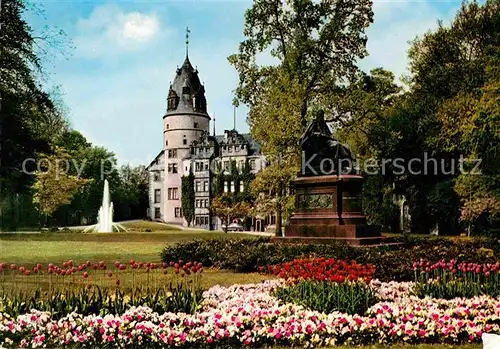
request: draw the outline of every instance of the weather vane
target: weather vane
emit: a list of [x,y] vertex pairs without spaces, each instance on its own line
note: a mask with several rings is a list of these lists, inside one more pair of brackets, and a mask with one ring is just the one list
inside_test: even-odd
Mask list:
[[186,27],[186,57],[188,56],[188,52],[189,38],[190,31],[188,27]]

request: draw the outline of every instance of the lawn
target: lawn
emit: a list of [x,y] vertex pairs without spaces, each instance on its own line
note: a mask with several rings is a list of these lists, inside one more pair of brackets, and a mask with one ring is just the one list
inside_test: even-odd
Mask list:
[[[27,233],[18,233],[0,234],[0,262],[12,263],[29,266],[38,263],[46,264],[50,263],[59,264],[68,260],[73,260],[75,265],[89,260],[95,262],[102,261],[109,265],[119,261],[126,264],[131,259],[140,262],[160,262],[160,251],[168,244],[202,238],[253,237],[245,234],[229,234],[199,230],[183,230],[177,227],[172,230],[166,230],[167,225],[151,222],[134,222],[123,224],[132,231],[117,233],[91,233],[69,232],[31,234]],[[250,283],[259,282],[270,277],[254,273],[245,274],[222,270],[206,270],[201,281],[201,285],[206,288],[219,284],[225,286],[229,286],[235,283]],[[129,269],[119,274],[122,284],[125,288],[132,283],[134,277],[136,284],[141,283],[145,284],[147,276],[151,282],[160,281],[164,282],[170,278],[161,274],[161,270],[151,272],[149,276]],[[49,284],[48,274],[37,279],[16,275],[15,279],[7,278],[3,279],[3,285],[9,289],[14,284],[21,289],[31,289],[38,285],[47,288]],[[103,286],[113,287],[115,278],[102,277],[103,273],[91,274],[85,282],[97,283]],[[141,232],[141,230],[155,228],[154,232]],[[80,278],[74,281],[78,283],[84,282]]]
[[[220,238],[241,236],[242,237],[249,237],[249,235],[241,234],[225,234],[221,232],[213,232],[198,230],[181,230],[177,227],[173,228],[177,230],[156,230],[152,232],[145,232],[135,231],[116,233],[85,233],[69,232],[47,233],[12,233],[0,234],[0,261],[12,263],[59,263],[71,259],[77,262],[84,262],[88,260],[112,263],[117,260],[122,261],[132,259],[137,261],[158,262],[160,253],[165,245],[200,238]],[[145,225],[153,227],[160,225],[163,229],[164,225],[149,222],[141,223],[127,223],[126,226],[135,230],[144,229]]]

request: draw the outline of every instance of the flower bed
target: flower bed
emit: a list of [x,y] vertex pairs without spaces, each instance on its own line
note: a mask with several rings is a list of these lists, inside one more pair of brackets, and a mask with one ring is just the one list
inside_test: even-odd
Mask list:
[[422,259],[412,265],[415,273],[415,280],[417,284],[414,290],[416,294],[422,297],[427,296],[438,298],[451,299],[459,297],[463,297],[470,298],[475,296],[486,295],[496,297],[500,296],[500,262],[489,264],[467,263],[465,262],[459,263],[455,260],[446,261],[444,260],[434,263]]
[[192,315],[181,313],[158,314],[145,307],[132,308],[121,315],[85,316],[73,313],[56,321],[51,320],[50,314],[36,311],[12,319],[0,313],[0,346],[27,347],[77,345],[92,347],[181,347],[189,348],[213,346],[224,344],[239,346],[245,345],[259,347],[268,344],[319,346],[347,343],[356,344],[381,343],[458,343],[479,341],[483,332],[500,333],[500,300],[487,296],[476,297],[469,299],[440,300],[428,298],[420,299],[409,294],[412,283],[383,283],[372,280],[371,285],[377,292],[381,301],[368,310],[365,316],[349,315],[337,312],[329,314],[306,310],[300,306],[280,303],[278,299],[270,295],[279,287],[285,286],[283,280],[272,280],[260,284],[234,285],[228,288],[217,286],[205,291],[203,309]]
[[[342,283],[346,281],[355,281],[361,279],[368,283],[373,277],[376,269],[373,265],[362,265],[353,261],[349,262],[332,258],[309,258],[305,259],[298,259],[280,264],[267,267],[267,272],[292,282],[297,282],[301,280],[331,281],[337,283]],[[260,269],[264,271],[265,267]]]

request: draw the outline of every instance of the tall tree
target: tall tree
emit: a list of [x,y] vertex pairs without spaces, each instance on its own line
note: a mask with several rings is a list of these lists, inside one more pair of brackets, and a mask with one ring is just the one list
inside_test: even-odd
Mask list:
[[[370,143],[381,157],[392,159],[401,159],[406,166],[404,173],[396,173],[389,166],[388,171],[396,193],[403,194],[409,202],[414,231],[426,232],[438,223],[446,232],[459,231],[460,206],[468,202],[463,193],[471,193],[462,183],[472,183],[457,173],[460,156],[469,157],[495,158],[498,140],[495,134],[495,108],[496,94],[494,85],[499,75],[494,63],[500,55],[500,0],[488,0],[484,4],[464,3],[449,27],[445,27],[441,22],[435,31],[429,32],[414,41],[409,52],[411,76],[408,80],[408,91],[394,100],[394,104],[387,109],[384,122],[371,129]],[[491,166],[495,161],[484,161],[481,170],[493,176],[476,176],[476,182],[489,181],[487,192],[491,193],[499,167]],[[472,205],[476,207],[485,207],[489,210],[494,208],[489,197],[484,196],[488,205]],[[481,100],[485,101],[486,109],[477,110]],[[420,172],[419,176],[409,172],[410,160],[416,160],[411,165],[413,173]],[[436,159],[436,163],[425,161],[426,157]],[[488,72],[496,71],[497,75]]]
[[[348,81],[357,71],[356,61],[366,55],[366,29],[372,21],[373,15],[370,0],[337,0],[316,2],[311,0],[288,1],[274,0],[255,0],[252,6],[245,14],[244,41],[240,44],[238,53],[229,57],[229,62],[238,70],[240,82],[236,92],[235,103],[244,103],[250,107],[249,118],[250,129],[254,138],[263,145],[263,151],[268,161],[276,167],[287,167],[287,176],[298,166],[299,158],[298,140],[307,122],[308,113],[318,96]],[[271,171],[280,177],[272,178],[273,183],[286,186],[295,174],[284,178],[281,171]],[[276,197],[276,202],[282,202],[285,188],[270,188],[261,188]],[[277,234],[281,233],[281,216],[282,205],[278,203],[277,220]],[[259,58],[263,55],[271,55],[272,64],[259,64]]]
[[[0,225],[7,225],[9,229],[15,229],[18,224],[30,224],[30,222],[21,220],[16,213],[23,212],[20,218],[32,216],[30,210],[31,195],[29,191],[34,179],[29,173],[34,169],[31,162],[26,171],[22,170],[24,160],[35,157],[36,153],[44,152],[48,153],[51,149],[47,132],[41,132],[45,125],[41,119],[63,120],[63,115],[59,112],[50,95],[42,89],[39,76],[43,75],[41,55],[38,49],[43,41],[49,38],[44,35],[35,35],[32,29],[25,20],[27,11],[26,2],[19,0],[9,0],[0,2],[0,118]],[[52,37],[57,38],[60,33]]]
[[194,175],[191,170],[188,175],[182,177],[181,198],[181,203],[182,207],[183,215],[189,227],[194,220],[195,216],[195,196],[194,179]]

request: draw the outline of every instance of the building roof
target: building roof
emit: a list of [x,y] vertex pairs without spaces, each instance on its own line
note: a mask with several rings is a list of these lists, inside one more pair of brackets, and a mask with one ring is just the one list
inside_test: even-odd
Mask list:
[[[248,144],[248,156],[252,156],[261,155],[261,149],[260,144],[259,144],[252,138],[250,133],[238,133],[238,135],[242,137],[244,141],[244,142]],[[226,134],[222,135],[217,135],[215,136],[217,140],[218,144],[226,143]],[[233,130],[228,131],[231,132],[236,132],[237,134],[237,131]],[[226,133],[228,132],[227,130]]]
[[163,156],[164,152],[164,150],[163,150],[158,153],[158,154],[153,160],[146,168],[146,170],[147,170],[153,166],[153,165],[157,164],[160,157]]
[[[169,89],[168,100],[169,100],[165,117],[175,114],[195,114],[202,115],[209,117],[206,111],[206,105],[205,90],[199,79],[198,72],[192,65],[187,55],[186,58],[182,66],[176,70],[176,75]],[[196,99],[196,103],[192,101]]]

